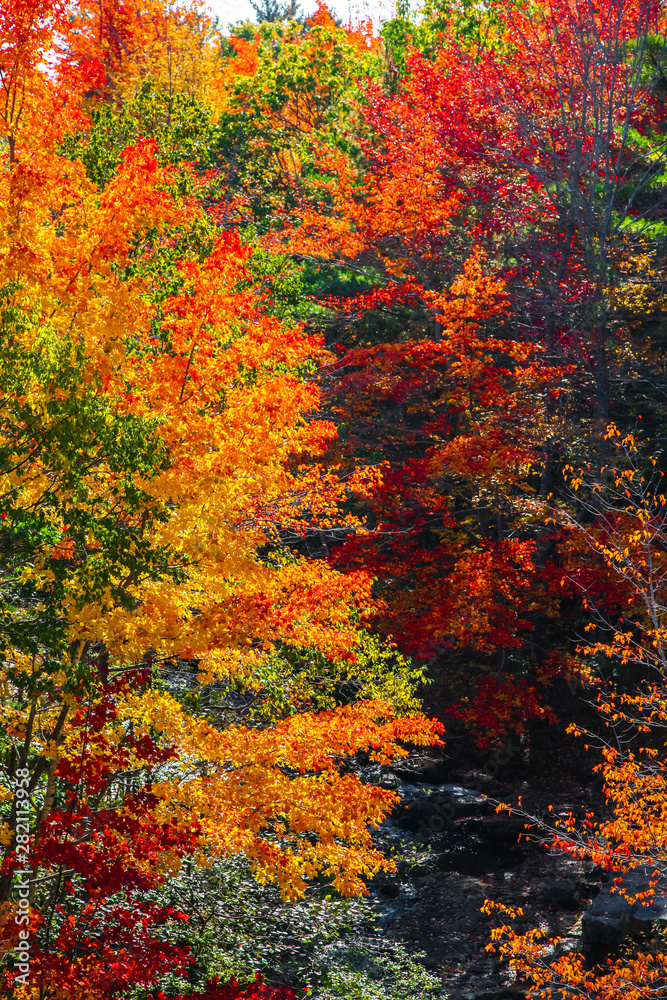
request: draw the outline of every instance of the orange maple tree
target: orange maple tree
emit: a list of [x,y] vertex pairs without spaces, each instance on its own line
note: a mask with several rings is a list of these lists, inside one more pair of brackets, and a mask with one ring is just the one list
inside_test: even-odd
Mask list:
[[[1,887],[3,951],[9,956],[22,941],[25,912],[32,959],[7,968],[5,985],[19,995],[105,997],[133,987],[153,990],[169,968],[186,969],[189,957],[158,930],[184,918],[140,896],[166,879],[187,857],[201,865],[222,854],[244,853],[260,878],[277,882],[288,899],[302,894],[307,880],[322,876],[342,895],[364,892],[364,879],[390,864],[373,846],[370,833],[391,807],[396,796],[340,769],[360,751],[382,763],[406,754],[405,745],[437,742],[442,727],[394,701],[388,685],[360,670],[374,655],[364,625],[371,583],[367,571],[341,577],[327,562],[310,560],[290,550],[283,540],[340,523],[353,530],[359,519],[340,512],[349,495],[367,493],[373,475],[323,468],[312,460],[331,446],[336,427],[317,417],[319,391],[309,374],[320,355],[321,342],[271,315],[247,265],[250,251],[236,235],[212,225],[201,205],[195,169],[161,162],[157,140],[141,139],[123,150],[120,166],[102,186],[92,181],[80,160],[63,155],[66,133],[86,129],[83,98],[99,75],[98,58],[48,62],[57,42],[81,43],[80,22],[65,9],[35,0],[3,13],[11,27],[0,51],[6,102],[1,125],[7,144],[2,166],[2,508],[3,568],[2,621],[3,811]],[[321,657],[332,683],[353,675],[351,703],[318,713],[318,691],[306,683],[284,693],[280,719],[268,709],[249,726],[233,707],[219,723],[186,710],[168,684],[169,670],[180,663],[198,689],[262,693],[286,649]],[[126,29],[139,38],[141,18]]]

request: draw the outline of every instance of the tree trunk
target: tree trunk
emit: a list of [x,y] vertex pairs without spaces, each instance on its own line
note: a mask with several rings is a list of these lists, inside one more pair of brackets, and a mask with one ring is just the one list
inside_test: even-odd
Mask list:
[[608,367],[605,343],[607,338],[607,321],[605,304],[601,303],[599,307],[594,348],[594,367],[596,394],[596,418],[601,421],[607,421],[609,414],[609,400]]
[[604,341],[600,339],[595,345],[594,352],[594,364],[596,396],[596,416],[599,421],[607,421],[609,413],[608,384],[608,374],[606,350]]

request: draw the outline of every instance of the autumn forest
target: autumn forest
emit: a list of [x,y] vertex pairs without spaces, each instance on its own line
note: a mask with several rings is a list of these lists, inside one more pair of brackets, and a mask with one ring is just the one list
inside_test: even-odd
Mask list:
[[[384,23],[341,21],[322,2],[309,18],[292,1],[256,0],[256,20],[222,25],[199,0],[0,0],[0,995],[11,1000],[507,1000],[530,997],[632,1000],[667,997],[667,118],[667,9],[655,0],[429,0],[417,13],[403,0]],[[593,940],[592,905],[616,934]]]

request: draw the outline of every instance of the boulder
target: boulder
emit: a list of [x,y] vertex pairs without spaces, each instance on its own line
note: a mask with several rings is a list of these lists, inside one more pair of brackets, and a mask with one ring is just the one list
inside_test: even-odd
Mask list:
[[439,785],[446,780],[450,766],[450,762],[444,758],[428,760],[415,767],[392,767],[393,774],[404,783],[412,785]]
[[[650,933],[657,922],[667,926],[667,873],[658,876],[653,892],[654,901],[650,906],[641,901],[630,903],[619,890],[632,897],[649,889],[649,882],[654,881],[654,867],[644,865],[622,875],[619,880],[614,879],[600,892],[582,918],[582,944],[585,952],[610,950],[618,946],[629,933],[642,934]],[[615,882],[618,887],[612,891]]]
[[667,895],[658,895],[656,891],[653,905],[638,905],[630,917],[629,925],[632,933],[644,935],[653,931],[655,924],[663,928],[667,927]]
[[620,895],[611,893],[606,888],[593,902],[591,906],[582,917],[582,943],[585,951],[602,950],[610,950],[618,946],[629,932],[629,919],[635,907],[630,904]]
[[405,794],[400,805],[395,812],[399,828],[427,836],[439,833],[453,824],[457,820],[476,815],[482,815],[493,810],[486,797],[475,790],[452,784],[444,784],[410,794]]
[[541,883],[538,887],[539,894],[545,901],[559,907],[566,909],[575,909],[579,903],[580,895],[575,883],[565,880],[548,880]]

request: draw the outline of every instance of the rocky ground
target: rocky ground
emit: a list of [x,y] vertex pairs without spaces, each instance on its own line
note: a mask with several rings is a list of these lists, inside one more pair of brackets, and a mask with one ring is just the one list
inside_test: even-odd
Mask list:
[[[424,954],[424,962],[441,977],[449,1000],[510,1000],[525,996],[525,990],[511,978],[496,956],[485,951],[495,919],[479,912],[485,898],[523,908],[524,916],[514,926],[519,930],[537,927],[567,939],[573,948],[580,944],[581,916],[604,885],[607,876],[593,865],[567,855],[557,855],[525,837],[525,820],[505,812],[497,813],[485,796],[514,804],[520,795],[525,811],[543,816],[551,804],[556,814],[604,809],[600,781],[593,770],[595,756],[585,752],[582,742],[566,735],[563,726],[534,725],[526,738],[516,738],[503,749],[476,750],[464,739],[450,738],[444,752],[413,756],[403,766],[368,776],[397,791],[402,801],[378,834],[379,843],[397,859],[397,873],[377,880],[372,887],[378,913],[387,935]],[[580,716],[589,709],[579,706]]]

